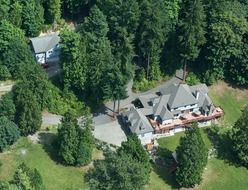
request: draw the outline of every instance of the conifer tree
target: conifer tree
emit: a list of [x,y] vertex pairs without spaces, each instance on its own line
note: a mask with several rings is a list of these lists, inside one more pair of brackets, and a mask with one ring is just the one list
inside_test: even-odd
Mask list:
[[241,116],[236,122],[232,130],[231,137],[232,142],[233,146],[232,148],[233,150],[236,154],[238,159],[241,164],[248,168],[248,144],[247,146],[248,138],[248,106],[246,106]]
[[200,184],[202,178],[202,174],[205,167],[207,163],[207,160],[208,152],[206,147],[201,136],[197,123],[193,123],[191,127],[185,132],[185,137],[180,138],[180,143],[176,151],[178,163],[176,173],[176,180],[180,186],[190,188],[188,187],[193,187],[197,184]]
[[180,55],[183,63],[184,69],[184,74],[183,78],[185,82],[186,72],[186,66],[188,62],[191,62],[195,60],[198,56],[200,52],[202,44],[203,45],[206,41],[205,36],[206,30],[205,32],[206,23],[205,21],[206,17],[203,6],[202,0],[183,0],[182,5],[179,16],[178,33],[178,39]]

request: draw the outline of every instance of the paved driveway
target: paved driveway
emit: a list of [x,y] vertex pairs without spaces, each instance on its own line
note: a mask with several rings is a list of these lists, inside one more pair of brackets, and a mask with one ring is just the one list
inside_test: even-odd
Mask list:
[[100,125],[96,125],[94,130],[93,133],[93,134],[95,138],[105,142],[111,144],[118,146],[121,146],[121,142],[125,141],[127,140],[126,135],[122,129],[118,121],[112,121],[112,122]]

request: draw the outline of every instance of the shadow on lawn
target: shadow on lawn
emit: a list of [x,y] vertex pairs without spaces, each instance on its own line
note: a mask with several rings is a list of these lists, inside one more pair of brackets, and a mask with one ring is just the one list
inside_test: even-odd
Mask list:
[[241,166],[239,165],[235,156],[235,154],[232,150],[232,143],[229,134],[229,132],[222,132],[219,130],[221,129],[216,126],[217,127],[207,128],[206,132],[215,149],[217,150],[217,156],[218,158],[223,160],[227,163],[235,166],[237,167]]
[[159,156],[163,159],[163,164],[158,164],[160,163],[153,164],[153,169],[156,174],[164,180],[167,184],[171,186],[172,189],[179,189],[179,186],[175,180],[175,172],[173,168],[175,166],[173,166],[174,161],[172,157],[172,151],[168,150],[169,149],[159,147],[157,152]]
[[42,145],[44,150],[45,150],[52,160],[58,163],[60,162],[58,156],[58,151],[57,153],[58,148],[57,148],[58,146],[56,141],[57,137],[57,135],[53,133],[45,132],[43,133],[39,133],[39,136],[40,142]]

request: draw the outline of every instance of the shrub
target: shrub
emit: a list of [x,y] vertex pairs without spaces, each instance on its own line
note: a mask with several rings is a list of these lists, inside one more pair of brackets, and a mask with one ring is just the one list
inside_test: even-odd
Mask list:
[[200,80],[197,75],[191,72],[190,72],[187,77],[186,79],[186,83],[191,86],[194,85],[201,83],[200,82]]

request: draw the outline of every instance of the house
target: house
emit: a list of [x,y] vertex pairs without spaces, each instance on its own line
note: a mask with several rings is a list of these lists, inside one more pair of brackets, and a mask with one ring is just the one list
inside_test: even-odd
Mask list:
[[138,138],[142,141],[143,144],[145,144],[149,143],[151,138],[152,138],[153,132],[154,131],[152,127],[146,117],[142,114],[140,110],[132,106],[129,111],[125,112],[123,115],[124,121],[125,123],[129,128],[131,132],[137,134]]
[[59,38],[58,34],[55,33],[49,35],[32,38],[30,38],[31,45],[35,55],[37,62],[41,64],[44,64],[50,61],[57,60],[58,60],[60,51],[59,50],[59,46],[60,36]]
[[[222,109],[214,106],[208,94],[208,88],[205,84],[201,84],[193,86],[189,86],[186,84],[180,83],[182,84],[173,84],[166,88],[160,89],[160,91],[154,94],[141,95],[138,99],[141,106],[138,108],[133,107],[127,112],[122,115],[127,116],[123,118],[129,125],[131,132],[136,133],[142,141],[142,138],[147,137],[145,141],[145,142],[149,142],[148,137],[150,137],[150,141],[154,138],[164,135],[170,135],[182,131],[193,122],[199,122],[199,126],[211,124],[211,121],[222,116],[224,113]],[[149,129],[149,135],[146,136],[144,131],[141,136],[138,132],[132,130],[132,127],[137,127],[135,123],[132,122],[132,118],[128,117],[136,112],[140,114],[136,114],[136,120],[142,119],[142,121],[148,125],[146,121],[149,123],[153,130],[152,135]],[[146,126],[147,130],[149,128]]]

